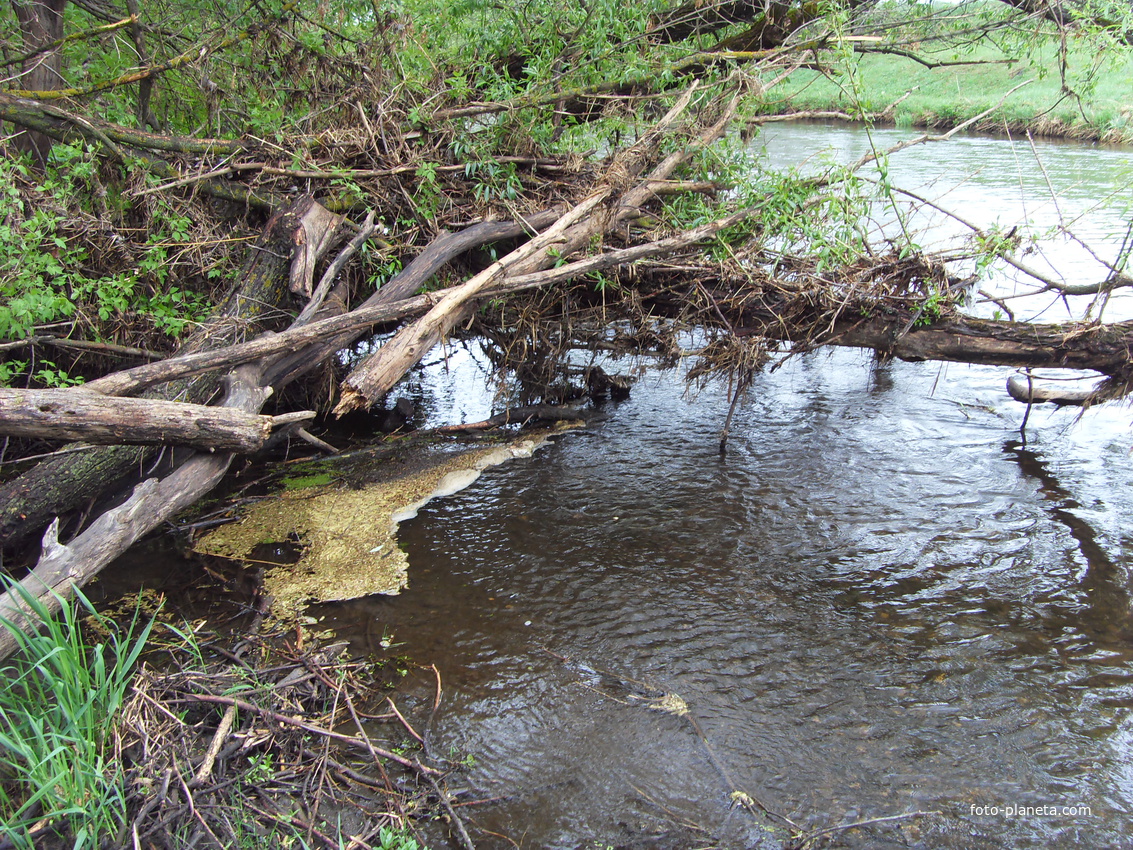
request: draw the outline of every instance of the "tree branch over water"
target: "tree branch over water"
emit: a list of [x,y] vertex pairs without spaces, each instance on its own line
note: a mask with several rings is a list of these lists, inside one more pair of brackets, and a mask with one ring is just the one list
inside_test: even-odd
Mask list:
[[[1118,257],[1105,281],[1068,284],[1025,263],[1011,236],[969,223],[979,257],[921,251],[906,232],[897,249],[864,234],[873,199],[863,170],[917,144],[944,143],[994,115],[1025,83],[1006,82],[999,103],[936,134],[925,133],[815,178],[765,167],[746,145],[757,128],[791,109],[790,80],[802,67],[822,67],[863,105],[858,63],[906,60],[943,71],[969,60],[935,58],[1018,24],[1027,12],[990,7],[979,21],[970,13],[852,2],[839,9],[810,2],[681,2],[666,10],[634,3],[440,4],[411,0],[394,12],[357,0],[336,11],[299,8],[293,1],[235,11],[215,2],[130,4],[135,17],[112,16],[110,7],[90,1],[67,7],[68,34],[3,44],[15,65],[49,56],[61,69],[52,82],[0,92],[0,118],[45,140],[37,160],[6,159],[0,174],[7,238],[0,246],[0,265],[11,278],[0,313],[0,374],[12,386],[52,384],[52,392],[118,395],[208,372],[254,369],[285,407],[366,411],[444,338],[474,332],[496,341],[499,372],[525,376],[523,392],[539,395],[570,382],[571,345],[586,337],[623,353],[648,350],[679,358],[682,335],[692,328],[710,338],[693,360],[693,373],[748,381],[771,351],[851,344],[895,357],[1096,369],[1110,377],[1109,392],[1125,392],[1132,348],[1129,325],[992,323],[963,315],[963,302],[975,279],[958,266],[995,255],[1036,279],[1036,291],[1059,295],[1106,294],[1131,282]],[[355,238],[334,264],[303,263],[298,289],[260,302],[243,297],[240,254],[273,214],[307,195],[352,223]],[[252,254],[280,269],[307,252],[308,231],[288,228],[279,240],[257,244]],[[808,110],[809,115],[876,121],[892,116],[909,86],[866,109]],[[339,355],[376,327],[394,331],[393,340]],[[12,500],[36,490],[44,471],[4,484]],[[941,208],[923,196],[895,188],[882,176],[885,199],[900,194],[927,209]],[[223,324],[223,338],[176,350],[193,327],[207,338]],[[131,370],[121,357],[166,356]],[[50,519],[33,511],[36,536]],[[1039,24],[1056,49],[1061,33]],[[242,421],[263,424],[256,405]]]

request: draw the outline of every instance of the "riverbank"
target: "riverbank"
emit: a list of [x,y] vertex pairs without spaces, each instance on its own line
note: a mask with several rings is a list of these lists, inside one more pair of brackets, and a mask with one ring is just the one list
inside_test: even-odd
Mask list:
[[[416,704],[398,695],[398,684],[409,673],[407,660],[351,657],[344,642],[332,643],[303,629],[268,628],[258,632],[255,598],[233,600],[231,590],[210,593],[208,568],[188,570],[193,595],[208,592],[214,616],[226,609],[229,616],[189,620],[186,595],[143,589],[96,608],[81,592],[55,619],[36,611],[45,626],[39,633],[20,632],[21,653],[0,667],[0,677],[11,684],[0,696],[0,714],[5,719],[0,764],[0,847],[251,847],[380,847],[386,850],[420,850],[424,846],[416,822],[444,816],[448,808],[445,780],[460,765],[442,758],[426,765],[415,728],[427,719],[432,700]],[[175,557],[167,542],[155,539],[148,548],[167,563]],[[169,584],[185,590],[186,575]]]
[[1012,60],[1003,52],[987,47],[969,54],[930,57],[933,63],[968,62],[929,67],[902,56],[873,54],[860,57],[849,72],[836,77],[808,69],[795,72],[767,105],[766,114],[797,115],[824,113],[823,118],[948,130],[976,118],[970,129],[983,132],[1016,135],[1024,134],[1114,144],[1133,144],[1133,111],[1127,95],[1133,88],[1133,57],[1120,54],[1098,54],[1080,47],[1069,50],[1065,84],[1074,94],[1065,94],[1063,76],[1047,69],[1058,67],[1057,44],[1036,49],[1030,59]]

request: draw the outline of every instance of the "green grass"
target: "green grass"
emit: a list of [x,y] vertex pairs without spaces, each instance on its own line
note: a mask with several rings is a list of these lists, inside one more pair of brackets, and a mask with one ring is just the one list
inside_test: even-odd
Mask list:
[[[990,109],[992,114],[979,122],[978,130],[1028,129],[1041,134],[1110,141],[1133,141],[1133,56],[1115,51],[1100,55],[1083,46],[1070,48],[1066,83],[1080,98],[1063,97],[1055,45],[1037,47],[1030,57],[1007,63],[928,68],[904,57],[877,54],[860,57],[849,71],[832,80],[812,70],[798,70],[782,87],[774,89],[769,111],[843,111],[855,114],[888,111],[887,118],[900,126],[953,127]],[[974,60],[995,61],[1007,58],[1003,52],[986,46],[971,54],[940,54],[937,61]],[[1027,83],[1009,96],[1008,91],[1022,83]]]
[[[20,650],[0,668],[0,836],[21,849],[35,846],[36,833],[48,828],[77,848],[98,848],[118,835],[126,820],[126,798],[122,770],[113,755],[113,719],[125,700],[134,667],[151,630],[152,620],[142,625],[137,614],[125,630],[95,612],[89,601],[79,592],[73,602],[64,601],[60,615],[53,618],[42,604],[22,593],[39,631],[31,632],[0,618],[0,624],[14,635]],[[85,640],[81,620],[89,615],[105,638],[92,646]]]

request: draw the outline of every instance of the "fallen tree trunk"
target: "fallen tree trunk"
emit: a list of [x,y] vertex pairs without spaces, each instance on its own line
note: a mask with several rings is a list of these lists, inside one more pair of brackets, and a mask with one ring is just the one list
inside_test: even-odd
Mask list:
[[872,349],[908,361],[938,360],[989,365],[1043,368],[1066,368],[1098,371],[1118,380],[1126,379],[1130,370],[1129,351],[1133,349],[1133,321],[1110,324],[1044,325],[957,317],[928,326],[911,328],[901,334],[908,321],[882,318],[842,323],[829,334],[819,338],[819,343]]
[[[0,616],[25,629],[37,627],[29,617],[22,595],[29,595],[39,600],[53,613],[59,611],[60,599],[71,598],[75,588],[82,586],[148,531],[190,506],[219,483],[227,470],[233,454],[196,454],[162,480],[150,478],[137,485],[124,503],[104,513],[82,532],[65,545],[59,542],[59,519],[54,520],[44,536],[42,553],[34,570],[14,589],[0,595]],[[260,385],[260,369],[246,367],[230,381],[225,407],[248,413],[256,412],[271,393]],[[16,643],[8,629],[0,629],[0,660],[16,650]]]
[[[514,223],[488,222],[436,239],[437,250],[426,250],[393,281],[353,311],[327,316],[311,323],[224,348],[183,355],[124,370],[86,384],[82,389],[110,395],[131,395],[156,384],[226,368],[284,352],[294,352],[291,356],[275,361],[267,371],[277,389],[289,362],[308,367],[339,350],[374,326],[423,314],[437,302],[434,294],[395,298],[393,294],[413,292],[440,266],[469,247],[502,238],[511,238],[525,231],[523,226]],[[665,239],[597,255],[561,266],[497,281],[481,294],[485,297],[494,297],[559,283],[582,275],[602,271],[701,242],[748,216],[748,211],[741,211],[725,218]],[[548,224],[548,212],[529,221]],[[552,221],[559,213],[550,211]]]
[[[348,329],[339,334],[311,338],[316,344],[305,347],[295,346],[292,355],[275,360],[264,377],[267,382],[278,389],[358,339],[369,327],[382,322],[403,318],[423,312],[432,303],[429,296],[412,297],[448,262],[466,251],[488,244],[532,234],[557,219],[561,211],[556,207],[516,221],[487,221],[476,224],[455,233],[446,233],[433,240],[412,262],[349,315],[361,320],[365,312],[370,311],[381,318],[358,324],[350,322]],[[336,302],[334,309],[322,309],[316,318],[328,320],[342,317],[346,304]]]
[[[129,446],[109,446],[47,459],[26,473],[0,486],[0,547],[10,549],[21,545],[38,534],[56,517],[94,501],[104,492],[143,470],[153,450]],[[310,197],[298,199],[291,207],[272,216],[256,244],[250,249],[244,272],[214,316],[187,340],[181,350],[186,353],[227,346],[278,321],[283,312],[279,309],[291,295],[288,288],[291,258],[306,215],[319,208]],[[168,386],[155,395],[168,399],[179,398],[202,404],[220,390],[220,383],[214,376]]]
[[274,427],[315,418],[315,411],[303,411],[276,417],[255,415],[232,409],[152,399],[115,398],[74,389],[18,390],[0,388],[0,436],[17,436],[74,440],[106,445],[180,445],[211,451],[219,450],[251,454],[264,446]]

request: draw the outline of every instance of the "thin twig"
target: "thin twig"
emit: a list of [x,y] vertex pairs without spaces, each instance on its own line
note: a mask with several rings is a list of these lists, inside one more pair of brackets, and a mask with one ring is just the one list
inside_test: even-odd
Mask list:
[[440,775],[440,771],[399,755],[374,746],[368,741],[332,731],[300,719],[269,710],[245,701],[227,697],[208,694],[187,694],[183,695],[183,701],[199,701],[234,706],[242,710],[254,712],[264,717],[357,747],[371,750],[378,755],[426,775]]
[[428,776],[427,779],[434,789],[441,804],[447,812],[452,823],[456,829],[461,845],[467,850],[475,850],[475,846],[465,828],[462,820],[456,812],[450,802],[446,793],[442,791],[437,782],[433,776]]
[[792,845],[800,848],[806,846],[815,839],[824,835],[879,823],[891,822],[905,819],[940,815],[941,811],[917,811],[898,815],[866,819],[849,823],[824,828],[810,832],[801,837]]
[[188,786],[192,788],[201,786],[211,774],[217,757],[231,730],[236,714],[237,709],[235,705],[229,705],[225,711],[203,759],[196,773]]
[[394,703],[392,699],[387,697],[389,703],[394,714],[411,736],[424,745],[424,738],[413,728],[402,714]]

